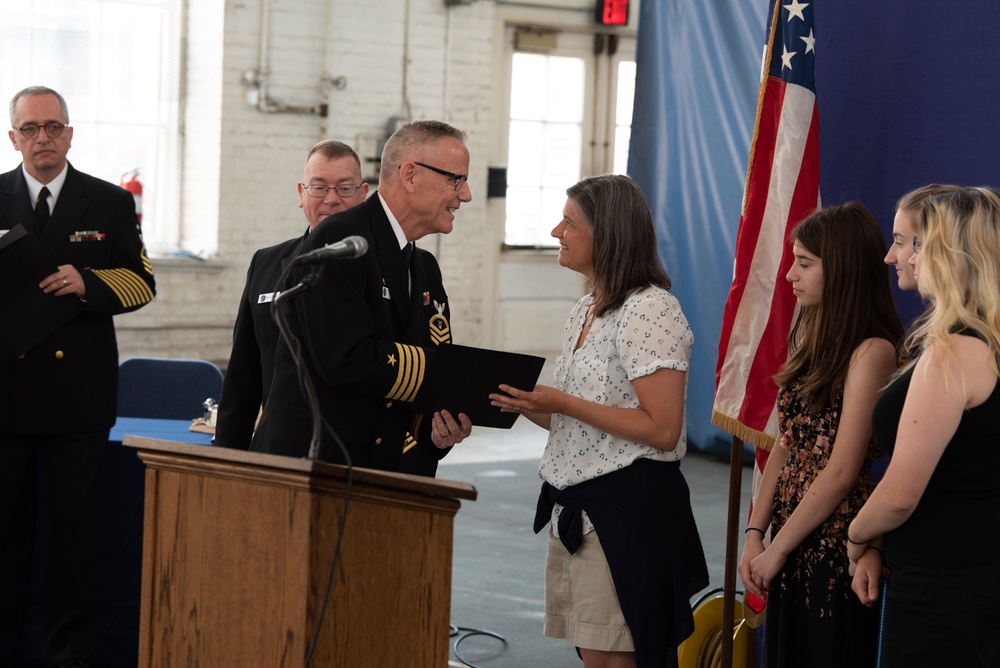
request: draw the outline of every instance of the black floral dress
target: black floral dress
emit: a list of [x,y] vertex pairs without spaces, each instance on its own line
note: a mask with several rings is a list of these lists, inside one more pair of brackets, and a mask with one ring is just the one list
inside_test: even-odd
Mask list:
[[[769,667],[863,667],[876,665],[877,609],[864,607],[852,591],[846,547],[847,527],[867,499],[874,486],[870,472],[871,463],[882,453],[872,437],[858,481],[834,512],[789,555],[777,585],[773,584],[767,598],[763,665]],[[816,477],[828,463],[835,445],[843,397],[839,396],[817,412],[812,411],[799,393],[799,382],[779,393],[779,419],[782,445],[790,452],[777,480],[772,511],[772,536],[778,532],[794,511]]]

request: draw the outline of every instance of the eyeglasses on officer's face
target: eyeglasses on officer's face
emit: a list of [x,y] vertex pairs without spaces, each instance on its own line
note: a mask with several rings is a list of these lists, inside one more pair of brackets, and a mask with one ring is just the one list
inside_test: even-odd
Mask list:
[[42,128],[50,139],[58,137],[62,132],[64,128],[71,127],[67,124],[64,124],[52,121],[42,125],[34,124],[29,124],[19,127],[13,127],[14,130],[18,131],[27,139],[33,139],[37,137]]
[[462,187],[468,180],[468,175],[462,175],[441,169],[425,163],[415,161],[414,164],[430,170],[454,180],[453,186],[455,191],[460,191]]
[[339,197],[344,198],[352,197],[364,184],[362,183],[357,185],[351,184],[342,184],[334,186],[330,186],[322,184],[312,184],[314,185],[299,184],[302,188],[309,196],[317,198],[325,198],[332,189]]

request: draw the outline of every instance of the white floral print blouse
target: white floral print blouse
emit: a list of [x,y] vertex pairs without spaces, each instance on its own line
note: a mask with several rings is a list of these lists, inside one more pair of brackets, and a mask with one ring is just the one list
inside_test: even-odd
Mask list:
[[[639,408],[639,402],[631,381],[661,369],[687,372],[693,343],[693,334],[676,298],[666,290],[658,287],[649,287],[632,294],[619,309],[594,320],[590,332],[580,348],[575,350],[593,295],[589,293],[576,304],[567,322],[563,349],[555,364],[553,384],[558,389],[596,403],[618,407]],[[682,425],[677,445],[673,451],[667,451],[613,436],[574,419],[558,414],[552,414],[548,439],[539,468],[540,477],[555,487],[561,489],[625,467],[638,458],[672,461],[681,459],[686,452],[686,422]],[[554,531],[560,508],[555,506],[551,525]],[[585,518],[584,533],[593,530],[589,519]]]

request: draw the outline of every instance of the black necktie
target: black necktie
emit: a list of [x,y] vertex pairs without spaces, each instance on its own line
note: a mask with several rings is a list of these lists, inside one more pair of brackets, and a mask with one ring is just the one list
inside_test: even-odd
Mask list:
[[411,284],[410,275],[411,260],[413,251],[413,243],[407,243],[402,250],[403,264],[407,276],[408,286],[408,291]]
[[50,217],[50,211],[47,199],[49,195],[49,190],[46,186],[41,189],[34,211],[35,218],[39,228],[39,232],[43,232]]
[[401,297],[400,303],[402,307],[403,321],[404,323],[408,321],[410,309],[410,287],[411,283],[410,278],[410,263],[412,255],[413,243],[407,243],[402,249],[403,268],[406,276],[407,284],[407,293]]
[[413,249],[413,243],[407,243],[402,250],[403,261],[404,267],[409,274],[410,265]]

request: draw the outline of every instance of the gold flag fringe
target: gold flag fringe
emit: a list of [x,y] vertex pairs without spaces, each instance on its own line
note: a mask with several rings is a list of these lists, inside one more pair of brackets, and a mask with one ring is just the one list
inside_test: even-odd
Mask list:
[[712,424],[730,433],[740,439],[745,443],[749,443],[760,449],[770,452],[775,441],[775,437],[764,432],[754,429],[743,424],[735,417],[728,415],[717,410],[713,410],[712,419]]

